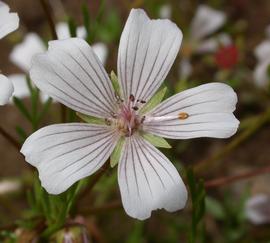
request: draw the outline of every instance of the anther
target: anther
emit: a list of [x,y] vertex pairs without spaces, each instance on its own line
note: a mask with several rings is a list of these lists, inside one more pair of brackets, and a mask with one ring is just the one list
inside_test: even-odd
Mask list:
[[185,112],[180,112],[178,115],[178,119],[183,120],[187,119],[189,116],[189,114]]
[[147,101],[141,100],[140,103],[145,104],[146,102]]
[[111,121],[107,118],[105,118],[105,124],[109,126],[111,125]]
[[141,119],[141,123],[143,123],[144,122],[146,117],[144,115]]
[[135,106],[131,108],[136,111],[139,109],[137,108],[139,107]]
[[133,101],[134,103],[135,99],[134,95],[131,94],[129,98],[132,103]]

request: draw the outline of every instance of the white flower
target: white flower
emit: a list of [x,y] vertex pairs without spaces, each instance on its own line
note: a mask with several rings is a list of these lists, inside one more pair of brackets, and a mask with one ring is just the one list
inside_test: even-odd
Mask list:
[[11,81],[5,76],[1,74],[0,75],[0,105],[4,105],[7,104],[14,91],[14,88]]
[[247,217],[250,221],[252,223],[257,225],[262,224],[270,223],[270,196],[266,194],[258,194],[254,196],[247,200],[245,207],[245,212]]
[[[15,46],[10,55],[10,60],[22,70],[27,74],[32,64],[32,58],[36,55],[42,53],[46,51],[45,45],[40,37],[35,33],[28,33],[24,39],[23,42]],[[21,98],[25,98],[30,96],[30,92],[27,86],[25,75],[19,74],[15,74],[10,77],[15,86],[15,91],[14,96]],[[94,51],[98,56],[103,64],[105,64],[107,57],[108,51],[106,45],[102,43],[96,43],[92,46]],[[70,38],[68,27],[66,23],[61,22],[56,25],[56,28],[59,39],[63,39]],[[77,27],[77,33],[80,38],[86,38],[86,32],[84,27]],[[42,102],[46,102],[48,98],[46,95],[41,92],[40,96]]]
[[19,24],[19,18],[17,14],[15,13],[10,13],[9,10],[10,10],[8,6],[4,2],[0,1],[0,39],[1,39],[8,34],[14,31],[18,28]]
[[133,10],[130,14],[121,37],[118,55],[118,74],[119,82],[122,92],[121,97],[117,97],[107,74],[91,47],[83,39],[74,38],[65,40],[49,42],[49,48],[47,52],[34,58],[30,74],[32,79],[40,90],[48,94],[52,97],[75,111],[100,118],[105,121],[104,125],[76,123],[52,125],[42,128],[29,137],[24,144],[21,151],[25,156],[27,162],[37,167],[42,185],[49,193],[58,194],[64,191],[77,181],[94,173],[106,162],[120,138],[124,138],[124,142],[118,168],[118,180],[123,204],[126,212],[131,216],[142,220],[150,217],[152,210],[164,208],[171,212],[184,208],[187,198],[187,192],[184,184],[173,164],[157,149],[140,135],[150,133],[167,138],[184,139],[199,137],[210,137],[227,138],[235,133],[239,123],[233,114],[237,100],[236,93],[228,86],[221,83],[210,83],[183,92],[173,96],[145,114],[140,113],[141,109],[157,91],[166,77],[178,53],[182,39],[182,33],[175,24],[168,20],[150,20],[142,9]]
[[[261,43],[255,48],[254,53],[258,61],[258,63],[255,68],[253,75],[255,83],[257,86],[262,88],[267,87],[269,83],[269,79],[267,71],[269,66],[270,66],[270,36],[265,40]],[[268,31],[269,33],[270,25],[266,30],[266,34],[268,37]]]
[[189,36],[184,43],[184,51],[183,49],[184,55],[183,60],[180,64],[180,72],[181,78],[185,77],[186,78],[191,74],[192,70],[192,64],[189,65],[191,68],[188,76],[181,74],[181,70],[185,70],[185,67],[181,67],[181,65],[187,66],[187,63],[190,63],[190,57],[194,54],[198,54],[211,53],[217,50],[220,45],[227,45],[231,43],[231,39],[228,35],[223,33],[214,37],[206,38],[211,34],[218,30],[224,24],[226,20],[226,16],[223,12],[215,10],[208,6],[203,4],[198,7],[194,16],[192,20],[191,25]]

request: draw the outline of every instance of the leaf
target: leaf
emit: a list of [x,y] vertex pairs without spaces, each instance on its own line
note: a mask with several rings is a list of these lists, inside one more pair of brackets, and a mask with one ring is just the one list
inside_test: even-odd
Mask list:
[[146,113],[150,111],[160,103],[163,99],[166,93],[167,89],[167,87],[161,87],[149,101],[141,108],[139,113],[141,114],[141,115]]
[[95,117],[82,114],[77,112],[78,113],[76,113],[78,117],[79,117],[84,121],[87,123],[94,124],[102,125],[106,125],[106,124],[104,119]]
[[30,114],[25,106],[22,101],[18,98],[14,96],[13,99],[13,101],[16,106],[25,117],[26,119],[32,123],[32,118]]
[[225,213],[223,207],[219,202],[219,201],[209,196],[205,198],[206,211],[213,216],[215,217],[213,218],[219,219],[217,220],[225,219]]
[[111,71],[110,77],[111,77],[112,84],[115,92],[117,96],[121,97],[121,89],[119,83],[118,78],[114,72],[115,71]]
[[171,148],[170,144],[163,138],[149,133],[143,133],[142,135],[144,139],[145,139],[149,142],[156,147],[165,148],[169,148],[167,149]]
[[121,153],[125,140],[122,136],[118,141],[116,146],[113,151],[110,157],[110,164],[112,168],[116,165],[117,165],[120,159]]
[[71,17],[69,17],[68,20],[68,24],[69,32],[71,37],[76,37],[77,35],[76,30],[77,28],[73,18]]

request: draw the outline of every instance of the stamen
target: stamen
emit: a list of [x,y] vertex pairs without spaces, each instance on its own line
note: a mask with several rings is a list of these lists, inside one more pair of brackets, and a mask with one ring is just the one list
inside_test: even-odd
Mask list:
[[180,112],[178,115],[178,119],[183,120],[187,119],[189,116],[189,114],[185,112]]
[[132,107],[133,110],[137,111],[139,108],[136,106]]
[[129,98],[132,103],[133,101],[134,103],[135,99],[134,95],[131,94]]

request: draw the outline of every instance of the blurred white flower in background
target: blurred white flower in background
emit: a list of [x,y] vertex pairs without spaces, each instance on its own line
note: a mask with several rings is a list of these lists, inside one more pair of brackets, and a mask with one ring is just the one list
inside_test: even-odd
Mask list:
[[0,2],[0,39],[1,39],[8,34],[14,31],[18,28],[19,24],[19,18],[17,14],[18,13],[9,13],[10,9],[8,5],[1,1]]
[[208,36],[216,31],[223,26],[226,20],[226,16],[223,12],[215,10],[210,7],[206,5],[199,5],[192,20],[190,30],[188,37],[184,39],[183,47],[182,51],[183,57],[180,63],[179,70],[181,79],[186,79],[191,75],[192,71],[192,66],[190,62],[191,55],[198,54],[211,53],[216,51],[220,45],[229,45],[231,42],[230,35],[223,33],[218,35],[214,37],[208,38]]
[[[35,33],[28,33],[25,37],[23,41],[19,44],[15,46],[10,55],[10,60],[21,69],[25,73],[10,75],[9,78],[13,82],[15,91],[14,94],[17,97],[21,98],[25,98],[30,96],[30,92],[27,85],[25,76],[29,71],[32,64],[32,58],[37,54],[45,52],[46,48],[45,44],[39,36]],[[108,50],[105,44],[101,43],[96,43],[92,45],[95,52],[100,59],[103,64],[105,64],[107,58]],[[61,22],[56,25],[57,36],[59,40],[70,38],[70,35],[68,26],[66,22]],[[79,38],[86,38],[86,31],[84,27],[81,26],[77,28],[77,34]],[[47,102],[48,96],[41,92],[40,97],[42,102]]]
[[247,200],[245,207],[245,211],[247,219],[252,223],[257,225],[270,223],[270,195],[266,194],[258,194],[251,197],[251,198]]
[[185,206],[187,198],[187,190],[178,172],[171,162],[153,145],[144,136],[153,136],[164,141],[161,137],[175,139],[186,139],[200,137],[226,138],[232,136],[237,130],[239,122],[233,114],[237,100],[237,96],[231,87],[222,83],[212,83],[199,86],[179,93],[167,99],[154,107],[146,109],[149,101],[159,89],[167,75],[178,53],[182,39],[182,32],[175,24],[168,20],[151,20],[142,9],[132,9],[121,36],[118,53],[118,68],[119,92],[113,89],[113,85],[107,73],[91,47],[82,39],[74,38],[49,42],[49,47],[46,53],[34,57],[30,73],[31,78],[39,89],[61,103],[87,117],[92,116],[99,120],[99,123],[79,123],[57,124],[45,127],[32,134],[25,142],[21,150],[25,157],[26,161],[38,169],[42,185],[50,194],[59,194],[66,190],[77,181],[92,174],[104,165],[121,141],[118,170],[118,182],[124,208],[128,215],[142,220],[150,217],[153,210],[164,208],[170,212],[178,210]]
[[12,180],[4,179],[6,180],[1,180],[0,183],[0,195],[4,195],[10,193],[16,192],[17,191],[21,188],[22,184],[18,181],[16,180]]
[[[4,2],[0,1],[0,39],[1,39],[5,36],[11,32],[16,30],[18,28],[19,24],[19,18],[17,14],[15,13],[10,13],[9,10],[10,10],[8,6]],[[11,81],[6,77],[4,75],[0,74],[0,105],[5,105],[9,101],[11,96],[12,96],[14,89],[14,88]]]
[[170,19],[171,17],[172,10],[171,5],[167,4],[166,4],[162,6],[161,7],[159,11],[159,16],[162,18],[166,19]]
[[265,88],[269,85],[268,67],[270,66],[270,27],[269,25],[266,29],[266,33],[267,39],[265,40],[261,43],[255,48],[254,54],[256,57],[258,62],[256,66],[253,74],[255,83],[258,87]]
[[0,75],[0,105],[4,105],[8,103],[14,91],[14,88],[11,81],[5,76],[1,74]]

